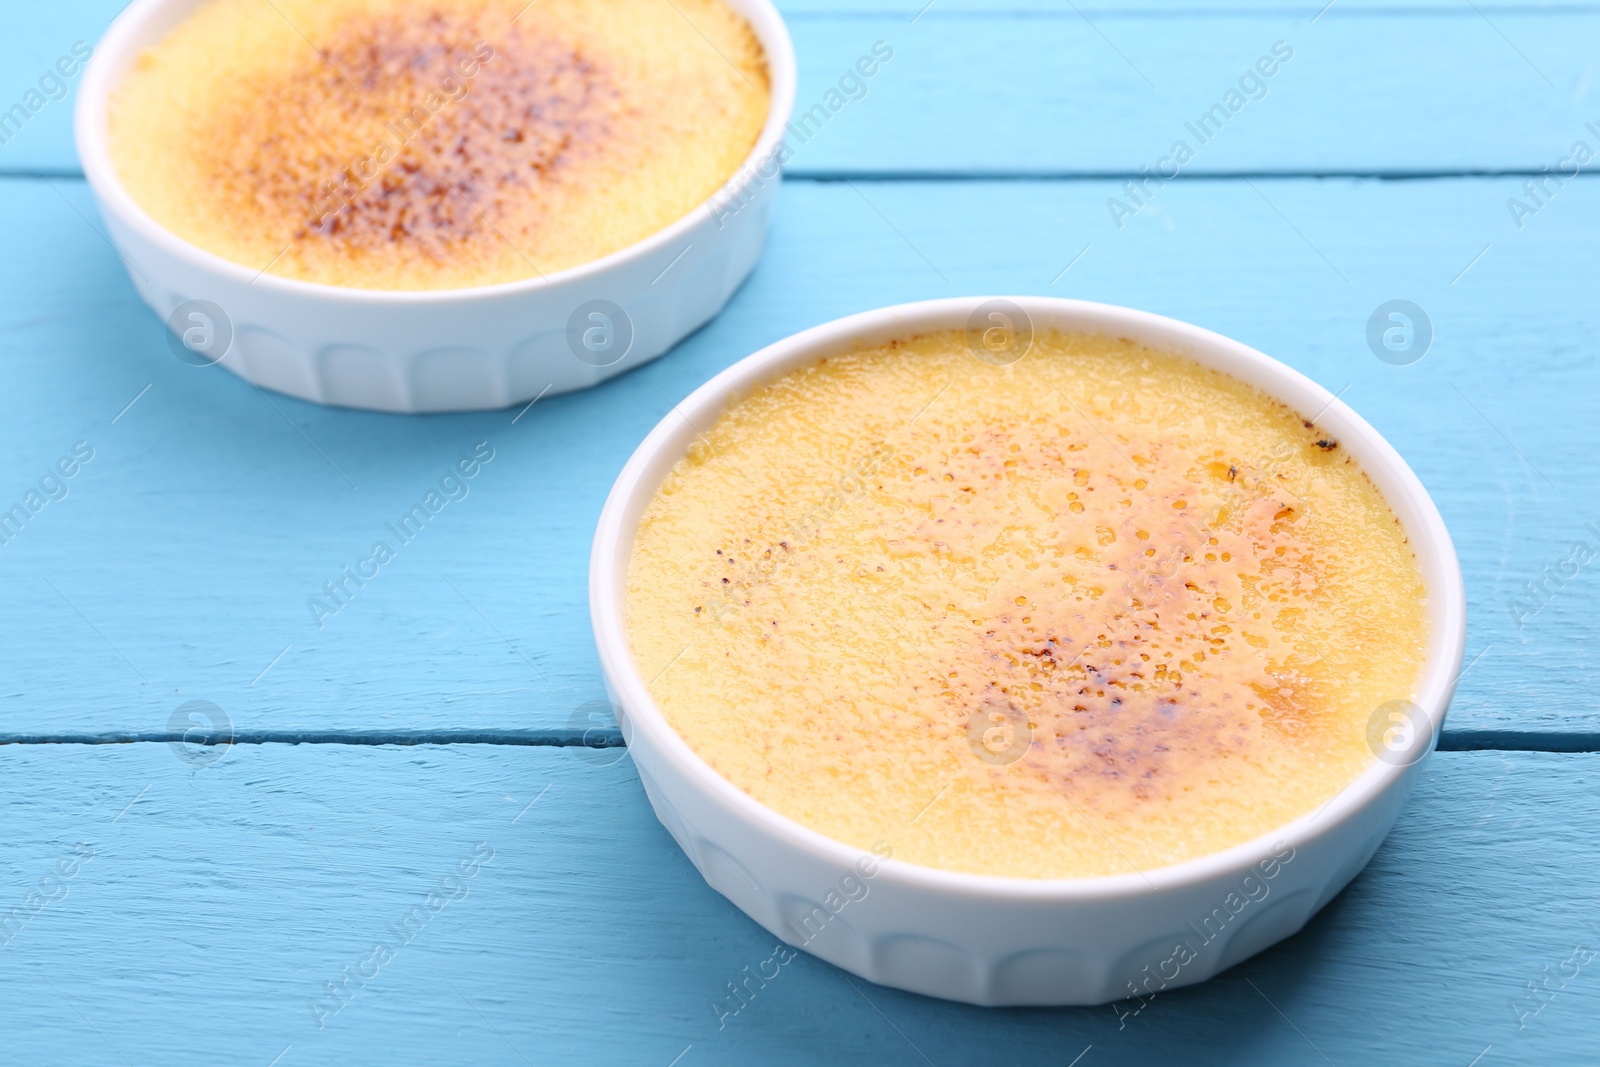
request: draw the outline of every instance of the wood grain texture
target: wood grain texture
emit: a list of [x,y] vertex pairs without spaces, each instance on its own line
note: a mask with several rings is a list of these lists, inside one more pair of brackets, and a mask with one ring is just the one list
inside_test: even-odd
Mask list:
[[[0,552],[0,737],[164,737],[184,701],[215,701],[239,736],[332,739],[497,739],[515,744],[0,745],[0,1003],[6,1006],[5,1061],[98,1064],[425,1062],[1052,1064],[1526,1064],[1593,1060],[1596,962],[1563,979],[1575,952],[1600,949],[1593,864],[1600,754],[1440,752],[1374,865],[1300,935],[1204,986],[1158,998],[1140,1011],[983,1011],[876,988],[803,956],[719,1030],[711,999],[773,952],[772,939],[706,886],[651,814],[625,751],[553,748],[604,721],[584,593],[589,537],[610,483],[644,432],[711,373],[801,327],[887,303],[978,291],[1059,294],[1157,310],[1251,342],[1341,394],[1393,442],[1434,493],[1461,553],[1469,596],[1469,660],[1442,747],[1600,748],[1594,562],[1564,574],[1578,539],[1600,548],[1600,441],[1590,409],[1600,382],[1595,255],[1600,181],[1570,182],[1518,228],[1506,208],[1526,179],[1268,181],[1255,173],[1376,174],[1528,170],[1555,163],[1600,115],[1592,85],[1596,3],[1518,6],[1387,0],[1082,3],[958,0],[785,0],[809,108],[876,39],[897,56],[797,154],[789,173],[860,181],[790,181],[762,265],[720,318],[648,369],[527,411],[404,418],[317,408],[178,362],[102,236],[70,145],[70,99],[48,103],[0,153],[0,202],[0,507],[10,507],[79,441],[95,454]],[[477,441],[497,450],[462,498],[319,630],[305,604]],[[1139,206],[1107,174],[1148,166],[1278,37],[1297,54],[1185,170],[1252,177],[1171,183]],[[0,108],[11,106],[77,38],[94,39],[123,1],[80,0],[10,13],[0,43]],[[1368,317],[1389,298],[1424,306],[1436,336],[1422,362],[1390,367],[1365,346]],[[342,1004],[327,993],[409,918],[414,931]],[[417,920],[431,890],[459,896]],[[1116,226],[1109,198],[1140,208]],[[1068,181],[978,181],[1001,173]]]
[[[1321,3],[1229,3],[1191,10],[1173,0],[1123,10],[1040,0],[998,8],[940,0],[913,22],[919,4],[888,2],[861,9],[838,0],[807,0],[788,9],[800,67],[799,112],[821,103],[836,108],[813,138],[795,137],[791,174],[1138,173],[1141,165],[1154,169],[1179,138],[1197,150],[1185,173],[1393,173],[1554,167],[1578,137],[1600,146],[1583,124],[1600,119],[1591,44],[1600,28],[1600,8],[1590,4],[1508,8],[1444,4],[1379,5],[1342,0],[1313,22]],[[32,6],[0,41],[0,111],[18,100],[76,40],[95,41],[121,4],[84,0],[72,4]],[[0,151],[0,173],[75,172],[70,98],[48,103]],[[1295,55],[1206,145],[1186,130],[1280,39]],[[846,99],[826,95],[877,40],[894,49],[894,58]]]
[[[0,508],[8,508],[81,440],[95,455],[0,553],[0,739],[164,737],[185,701],[214,700],[240,737],[358,741],[495,739],[518,744],[0,745],[0,987],[7,1063],[194,1063],[879,1063],[1498,1064],[1591,1062],[1598,962],[1563,980],[1575,952],[1600,948],[1593,869],[1600,754],[1447,751],[1433,757],[1396,831],[1365,873],[1299,936],[1204,986],[1158,998],[1141,1011],[982,1011],[871,987],[804,955],[720,1029],[711,999],[773,952],[772,940],[705,885],[651,815],[624,749],[554,748],[605,722],[584,594],[589,538],[606,490],[635,444],[675,401],[734,360],[801,327],[887,303],[981,291],[1067,295],[1149,308],[1241,338],[1342,393],[1395,444],[1434,493],[1462,557],[1469,599],[1469,659],[1442,746],[1600,750],[1595,562],[1572,568],[1574,541],[1600,547],[1596,426],[1600,182],[1569,182],[1519,228],[1506,210],[1525,178],[1263,180],[1256,173],[1346,175],[1528,170],[1555,164],[1600,116],[1593,55],[1600,5],[1361,0],[1139,0],[1129,5],[1032,0],[782,0],[798,51],[805,110],[877,39],[897,54],[796,156],[790,174],[859,180],[789,182],[763,263],[721,317],[658,362],[583,395],[550,398],[528,411],[406,418],[317,408],[175,360],[104,238],[71,149],[71,99],[49,102],[0,153],[0,185]],[[496,456],[459,500],[320,630],[304,603],[479,440]],[[94,41],[123,0],[75,0],[8,11],[0,45],[2,111],[79,39]],[[1277,38],[1297,55],[1185,170],[1141,206],[1104,175],[1150,164]],[[1374,358],[1364,334],[1374,308],[1397,297],[1422,305],[1436,333],[1426,358],[1399,368]],[[456,893],[340,1004],[327,993],[438,890]],[[1115,225],[1110,198],[1140,209]]]
[[[528,1063],[658,1064],[744,1063],[1067,1063],[1092,1043],[1086,1064],[1309,1064],[1461,1064],[1493,1045],[1481,1064],[1587,1062],[1600,962],[1591,962],[1541,1000],[1526,991],[1582,948],[1600,947],[1592,866],[1600,756],[1468,753],[1436,755],[1394,833],[1367,871],[1299,936],[1203,986],[1158,997],[1127,1019],[1110,1007],[1079,1010],[981,1010],[878,988],[802,955],[720,1028],[710,1002],[773,951],[773,939],[705,885],[652,816],[628,759],[603,767],[569,752],[484,746],[402,749],[353,746],[236,746],[210,767],[180,761],[165,745],[0,747],[0,772],[8,783],[0,877],[0,917],[36,893],[52,899],[18,922],[0,951],[0,995],[7,1006],[7,1060],[19,1063],[271,1063]],[[347,968],[368,973],[340,1002],[326,999]],[[416,906],[436,908],[401,941],[393,928]],[[362,967],[378,941],[392,943],[392,959]],[[94,851],[65,878],[58,861]],[[426,895],[442,887],[456,898],[429,906]],[[460,863],[493,854],[468,878]]]
[[[1433,493],[1458,544],[1469,592],[1469,658],[1449,728],[1590,736],[1600,727],[1593,564],[1558,582],[1535,615],[1512,605],[1582,538],[1598,547],[1600,470],[1590,459],[1600,441],[1589,411],[1599,380],[1593,255],[1600,183],[1573,183],[1518,232],[1504,212],[1514,179],[1415,182],[1311,181],[1194,183],[1168,188],[1117,231],[1105,208],[1111,183],[789,183],[763,264],[720,318],[658,362],[587,393],[547,399],[528,411],[409,418],[324,408],[261,392],[219,370],[178,362],[101,236],[81,183],[0,182],[0,216],[10,220],[14,255],[0,265],[0,364],[8,384],[8,416],[0,422],[0,495],[7,507],[80,439],[96,456],[0,553],[8,639],[0,649],[0,734],[30,736],[77,732],[125,737],[163,730],[180,702],[214,700],[242,731],[490,731],[507,736],[568,728],[582,704],[602,697],[586,614],[588,542],[606,491],[632,448],[678,399],[734,360],[799,329],[848,313],[907,300],[985,291],[1059,294],[1147,308],[1233,335],[1301,369],[1344,397],[1395,444]],[[477,441],[491,441],[497,456],[446,511],[339,614],[317,625],[307,603]],[[1364,339],[1368,315],[1389,298],[1413,299],[1432,317],[1436,340],[1421,362],[1397,368],[1375,358]]]

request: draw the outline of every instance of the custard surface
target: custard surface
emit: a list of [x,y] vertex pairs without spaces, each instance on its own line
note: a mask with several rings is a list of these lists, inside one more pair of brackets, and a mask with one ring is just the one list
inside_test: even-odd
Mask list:
[[109,101],[109,133],[114,164],[131,197],[160,224],[196,245],[253,270],[341,286],[383,289],[439,289],[509,282],[574,267],[633,244],[686,215],[734,174],[756,142],[768,114],[770,91],[765,54],[748,22],[717,0],[211,0],[140,57]]
[[832,357],[744,397],[704,432],[648,505],[632,551],[627,582],[628,628],[638,669],[671,725],[719,773],[764,804],[826,835],[863,849],[887,840],[899,859],[958,871],[1033,878],[1128,874],[1199,857],[1257,837],[1323,805],[1372,762],[1368,720],[1387,701],[1414,699],[1427,639],[1425,588],[1413,553],[1390,507],[1337,442],[1282,404],[1232,378],[1119,339],[1042,333],[1021,362],[998,368],[976,360],[958,331]]

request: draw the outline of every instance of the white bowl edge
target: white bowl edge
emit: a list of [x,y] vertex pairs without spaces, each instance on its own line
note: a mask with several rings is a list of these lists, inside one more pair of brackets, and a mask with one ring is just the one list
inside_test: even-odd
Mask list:
[[[929,301],[870,311],[811,328],[773,344],[718,374],[679,404],[646,438],[625,466],[603,508],[591,556],[590,609],[603,669],[625,720],[624,727],[637,762],[657,762],[702,790],[744,823],[833,869],[846,870],[861,852],[770,810],[712,770],[666,722],[634,665],[626,629],[625,576],[632,535],[641,512],[692,436],[690,425],[708,426],[732,399],[822,355],[937,328],[963,327],[971,311],[990,296]],[[1141,311],[1074,300],[1011,296],[1032,317],[1035,328],[1057,328],[1122,336],[1182,354],[1257,386],[1333,433],[1372,479],[1403,525],[1416,550],[1429,596],[1430,645],[1414,700],[1427,713],[1437,739],[1461,663],[1465,637],[1465,596],[1455,549],[1437,509],[1416,476],[1387,442],[1342,401],[1302,374],[1238,342],[1194,326]],[[969,874],[889,860],[878,876],[913,892],[993,902],[1111,902],[1152,896],[1236,877],[1280,841],[1300,848],[1339,832],[1363,815],[1391,808],[1381,830],[1386,832],[1421,763],[1403,768],[1377,760],[1319,812],[1309,813],[1264,836],[1187,862],[1136,873],[1073,879],[1021,879]],[[944,990],[921,988],[936,995],[993,1003],[1021,1003],[1012,999],[987,1000]],[[1343,886],[1325,891],[1316,908]]]
[[[316,350],[363,343],[359,324],[371,323],[374,334],[403,338],[411,354],[461,343],[448,327],[463,321],[503,323],[509,315],[544,312],[557,293],[569,311],[589,295],[617,296],[626,309],[641,287],[635,274],[652,277],[686,235],[705,234],[726,261],[713,311],[695,321],[673,323],[647,352],[600,371],[562,368],[552,393],[585,387],[658,356],[719,311],[756,262],[782,173],[761,174],[783,141],[796,97],[796,60],[788,31],[772,0],[724,0],[750,23],[767,55],[771,98],[767,119],[756,142],[738,169],[710,196],[664,228],[604,257],[547,275],[492,285],[440,290],[383,290],[333,286],[256,271],[193,245],[153,220],[122,186],[110,151],[107,115],[109,97],[141,50],[150,46],[207,0],[133,0],[113,21],[96,46],[84,72],[74,111],[75,143],[84,174],[104,216],[114,245],[129,267],[141,296],[164,319],[181,299],[210,298],[210,289],[245,294],[275,310],[290,308],[321,324]],[[228,357],[221,365],[260,385],[319,402],[394,411],[471,410],[507,406],[530,398],[531,389],[479,389],[463,402],[408,395],[397,402],[374,396],[347,402],[329,398],[326,387],[293,384],[294,377],[267,381],[245,361]],[[430,308],[456,316],[435,337],[412,340],[428,328]],[[735,201],[745,203],[724,229],[714,206]],[[385,315],[408,320],[401,329],[382,330]]]

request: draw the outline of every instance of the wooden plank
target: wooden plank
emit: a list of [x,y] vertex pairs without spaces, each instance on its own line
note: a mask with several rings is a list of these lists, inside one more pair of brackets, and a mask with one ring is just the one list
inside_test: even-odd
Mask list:
[[[1070,17],[1094,20],[1148,18],[1164,19],[1175,13],[1199,17],[1225,17],[1238,14],[1275,15],[1286,20],[1317,20],[1355,16],[1382,17],[1414,13],[1460,13],[1462,6],[1449,0],[1336,0],[1332,5],[1325,0],[1210,0],[1200,3],[1186,3],[1181,0],[1131,0],[1127,3],[1092,2],[1067,4],[1062,0],[1009,0],[1002,4],[973,0],[877,0],[865,4],[848,0],[777,0],[777,5],[787,19],[855,17],[898,18],[906,21],[984,16],[1020,20],[1043,17]],[[1600,9],[1592,0],[1559,3],[1485,3],[1475,5],[1489,17],[1539,10],[1588,11]]]
[[[74,45],[93,47],[108,24],[125,5],[126,0],[74,0],[70,3],[17,6],[9,15],[6,31],[0,38],[0,70],[6,73],[0,81],[0,113],[22,103],[26,117],[19,129],[15,116],[0,128],[0,173],[34,170],[78,170],[72,139],[72,110],[79,78],[72,51]],[[31,102],[26,95],[31,90],[38,94]],[[60,77],[69,70],[71,77]]]
[[[1055,294],[1144,307],[1233,335],[1298,367],[1343,396],[1396,444],[1435,495],[1456,540],[1468,581],[1470,658],[1449,726],[1539,745],[1600,729],[1592,563],[1564,577],[1575,540],[1599,547],[1597,435],[1589,408],[1600,374],[1592,300],[1600,183],[1570,184],[1519,232],[1504,212],[1514,179],[1424,182],[1314,181],[1193,183],[1167,188],[1117,231],[1104,204],[1119,189],[1108,183],[789,183],[764,263],[720,318],[659,362],[587,393],[544,400],[531,410],[412,418],[329,409],[261,393],[219,370],[179,363],[102,238],[77,214],[94,215],[80,183],[0,182],[0,216],[9,220],[13,254],[0,264],[0,354],[9,387],[7,417],[0,420],[0,494],[8,507],[81,439],[96,455],[0,554],[0,577],[10,594],[0,655],[0,732],[7,736],[84,732],[124,737],[164,730],[178,705],[196,697],[221,704],[238,730],[414,734],[450,729],[523,737],[566,728],[601,693],[584,598],[589,537],[605,493],[629,452],[670,405],[727,364],[795,330],[851,312],[907,300],[979,291]],[[320,630],[306,601],[355,559],[463,453],[484,440],[497,452],[460,500]],[[1367,319],[1379,304],[1402,297],[1427,309],[1436,337],[1425,359],[1407,367],[1380,362],[1366,346]],[[1523,586],[1530,581],[1550,590],[1535,606]]]
[[[1589,94],[1588,49],[1564,34],[1593,39],[1600,12],[1477,14],[1470,9],[1329,14],[1315,23],[1295,8],[1266,11],[1084,13],[1060,4],[1034,18],[929,13],[913,25],[902,17],[810,18],[792,21],[803,73],[797,111],[808,110],[866,45],[881,38],[896,49],[895,59],[811,141],[797,147],[795,173],[969,174],[973,173],[1088,174],[1172,170],[1178,162],[1162,164],[1180,140],[1194,152],[1183,173],[1428,173],[1553,166],[1600,113]],[[1260,99],[1224,99],[1255,63],[1276,74],[1245,86]],[[1215,105],[1239,108],[1220,130],[1189,130]],[[1276,64],[1271,49],[1278,41],[1294,58]]]
[[[1555,167],[1578,138],[1600,146],[1584,122],[1600,122],[1600,106],[1592,92],[1591,44],[1600,28],[1600,7],[1590,4],[1501,9],[1432,3],[1384,9],[1345,0],[1312,22],[1319,4],[1215,4],[1196,12],[1162,3],[1121,11],[1042,1],[981,11],[942,0],[913,22],[914,5],[894,0],[867,10],[839,10],[837,0],[795,5],[791,26],[800,63],[799,111],[830,104],[838,110],[813,120],[795,140],[795,174],[1138,173],[1142,165],[1155,169],[1181,138],[1197,153],[1184,168],[1188,174],[1247,172],[1373,173]],[[31,6],[0,43],[0,67],[13,75],[0,90],[0,110],[22,96],[76,40],[94,42],[120,3],[78,0],[72,4]],[[75,171],[70,98],[47,103],[0,152],[0,173]],[[1205,143],[1187,130],[1281,39],[1295,56],[1250,92],[1260,94]],[[860,86],[845,84],[858,99],[826,96],[878,40],[894,49],[894,58]]]
[[[0,769],[7,783],[0,903],[25,910],[0,952],[0,993],[7,1007],[7,1054],[17,1062],[132,1063],[656,1063],[919,1063],[1069,1062],[1092,1044],[1083,1064],[1208,1063],[1447,1063],[1492,1063],[1585,1062],[1600,964],[1566,962],[1600,945],[1593,915],[1600,896],[1592,878],[1600,755],[1444,753],[1433,760],[1394,834],[1365,873],[1299,936],[1203,986],[1157,997],[1142,1009],[980,1010],[878,988],[802,955],[720,1027],[711,1002],[774,951],[773,939],[706,887],[650,813],[629,760],[602,767],[566,751],[496,747],[235,746],[209,767],[181,761],[165,745],[0,747]],[[367,974],[332,1001],[325,983],[344,981],[346,969]],[[394,930],[415,906],[428,910],[404,940]],[[390,957],[372,963],[375,942],[392,943]]]

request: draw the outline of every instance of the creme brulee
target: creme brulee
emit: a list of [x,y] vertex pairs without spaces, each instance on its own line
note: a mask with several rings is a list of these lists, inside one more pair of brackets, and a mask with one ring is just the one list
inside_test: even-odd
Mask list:
[[509,282],[578,266],[633,244],[688,214],[735,173],[754,146],[768,116],[770,91],[765,54],[748,22],[717,0],[210,0],[139,58],[109,102],[109,136],[118,175],[133,199],[163,227],[202,248],[250,269],[339,286],[382,289],[440,289]]
[[863,848],[887,840],[898,859],[964,872],[1035,878],[1124,874],[1191,859],[1255,838],[1319,808],[1369,765],[1368,718],[1387,701],[1414,698],[1427,640],[1425,585],[1398,519],[1338,441],[1282,404],[1231,377],[1121,339],[1042,333],[1020,363],[996,368],[973,358],[958,330],[821,360],[743,398],[709,427],[655,495],[638,528],[627,577],[628,625],[637,666],[670,724],[715,770],[765,805],[832,838]]

